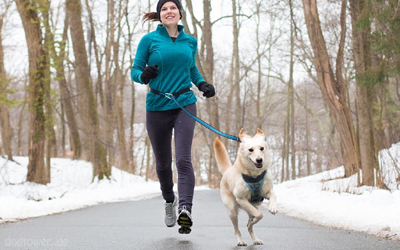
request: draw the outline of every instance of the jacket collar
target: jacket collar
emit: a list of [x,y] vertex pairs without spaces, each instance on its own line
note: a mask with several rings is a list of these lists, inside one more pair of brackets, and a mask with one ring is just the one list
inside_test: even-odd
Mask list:
[[[161,24],[158,24],[157,29],[158,32],[169,37],[169,35],[167,30],[165,26]],[[178,29],[179,33],[185,32],[184,31],[184,25],[178,25]]]

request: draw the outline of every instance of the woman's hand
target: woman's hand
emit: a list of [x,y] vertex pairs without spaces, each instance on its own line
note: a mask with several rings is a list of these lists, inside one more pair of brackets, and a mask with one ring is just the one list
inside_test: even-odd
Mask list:
[[141,75],[141,80],[144,84],[148,84],[150,80],[156,78],[158,75],[158,65],[153,65],[155,66],[147,66],[143,71]]
[[201,82],[198,86],[198,89],[203,92],[203,96],[207,98],[213,97],[215,94],[215,89],[213,85],[209,83],[205,82]]

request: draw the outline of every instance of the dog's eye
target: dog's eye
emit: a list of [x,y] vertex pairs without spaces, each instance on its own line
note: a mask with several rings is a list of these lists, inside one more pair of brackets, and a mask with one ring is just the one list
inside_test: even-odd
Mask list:
[[251,148],[250,147],[249,152],[253,152],[255,150]]
[[264,147],[261,147],[260,150],[263,151],[264,149]]

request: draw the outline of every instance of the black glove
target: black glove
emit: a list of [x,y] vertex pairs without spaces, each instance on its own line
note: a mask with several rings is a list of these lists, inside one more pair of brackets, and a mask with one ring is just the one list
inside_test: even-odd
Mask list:
[[199,82],[198,89],[203,92],[203,96],[207,98],[213,97],[215,94],[215,89],[213,85],[206,82],[201,82],[200,84]]
[[141,80],[144,84],[148,84],[150,80],[156,78],[158,75],[158,65],[153,65],[155,66],[147,66],[143,71],[141,75]]

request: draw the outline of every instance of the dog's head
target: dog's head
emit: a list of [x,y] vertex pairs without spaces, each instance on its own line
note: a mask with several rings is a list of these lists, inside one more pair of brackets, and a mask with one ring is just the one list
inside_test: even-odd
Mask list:
[[265,139],[265,135],[261,129],[257,129],[257,133],[252,137],[244,133],[242,128],[239,134],[239,137],[241,141],[239,149],[239,153],[242,162],[246,167],[249,171],[253,171],[264,170],[268,168],[270,164],[270,157],[269,152],[268,145]]

